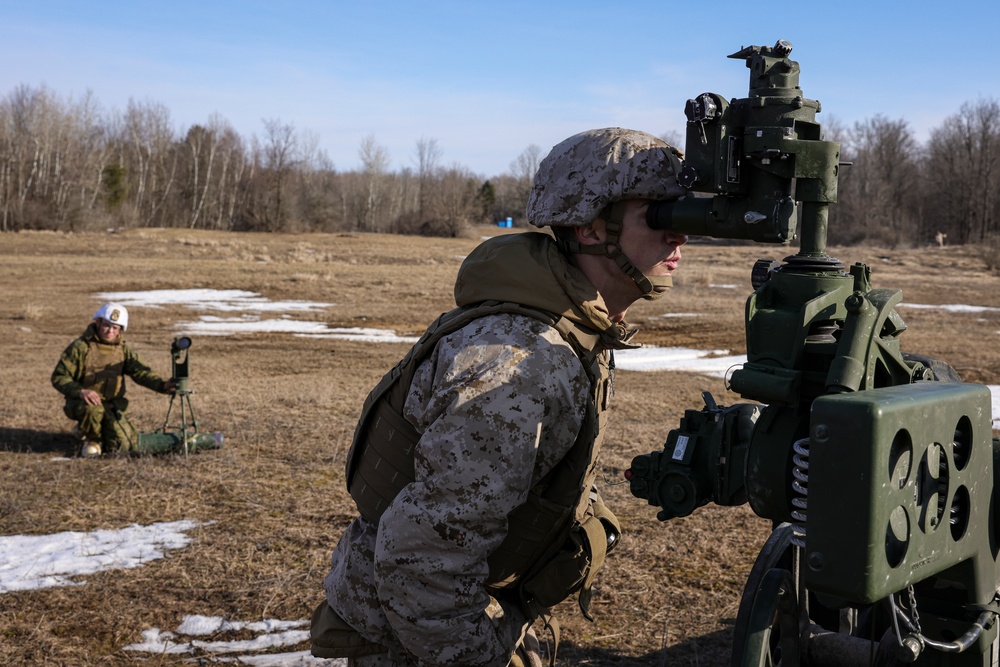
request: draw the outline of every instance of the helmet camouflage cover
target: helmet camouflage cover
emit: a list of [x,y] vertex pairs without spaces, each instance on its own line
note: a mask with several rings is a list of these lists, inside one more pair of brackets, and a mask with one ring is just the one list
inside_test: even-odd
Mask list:
[[571,137],[556,145],[539,165],[526,208],[526,216],[529,223],[536,226],[581,226],[592,222],[608,204],[627,199],[665,200],[678,198],[689,193],[676,181],[680,168],[680,153],[661,139],[644,132],[615,127],[585,131]]

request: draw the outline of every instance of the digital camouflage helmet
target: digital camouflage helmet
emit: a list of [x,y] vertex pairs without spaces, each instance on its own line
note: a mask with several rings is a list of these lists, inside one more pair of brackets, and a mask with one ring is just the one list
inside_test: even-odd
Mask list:
[[526,208],[527,222],[538,227],[577,227],[586,225],[601,217],[606,222],[607,240],[602,244],[586,247],[561,235],[561,243],[572,253],[603,254],[615,261],[619,268],[634,281],[647,300],[663,294],[656,287],[670,287],[670,276],[658,277],[648,276],[639,271],[620,250],[620,237],[624,207],[621,202],[632,199],[675,200],[690,193],[676,180],[681,168],[680,152],[659,138],[644,132],[614,127],[586,131],[573,136],[556,145],[539,165]]

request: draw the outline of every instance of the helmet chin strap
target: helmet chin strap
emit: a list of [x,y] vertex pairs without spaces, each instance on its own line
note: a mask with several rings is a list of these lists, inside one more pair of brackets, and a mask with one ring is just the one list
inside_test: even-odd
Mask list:
[[621,250],[620,239],[625,209],[625,201],[617,201],[606,207],[599,216],[606,222],[607,240],[600,244],[584,246],[575,241],[568,241],[564,244],[570,252],[585,254],[595,254],[604,255],[614,260],[619,269],[633,281],[640,291],[643,299],[654,300],[663,296],[665,289],[672,286],[672,276],[648,276],[635,267],[630,260]]

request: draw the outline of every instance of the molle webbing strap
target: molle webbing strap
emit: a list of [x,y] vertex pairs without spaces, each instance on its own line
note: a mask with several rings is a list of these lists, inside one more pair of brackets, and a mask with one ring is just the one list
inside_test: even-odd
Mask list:
[[104,344],[94,341],[89,341],[85,364],[84,376],[81,383],[84,388],[97,391],[105,402],[119,395],[123,384],[124,364],[125,359],[123,345]]
[[[588,334],[551,313],[508,302],[486,302],[477,306],[455,309],[439,317],[399,363],[383,377],[365,400],[347,459],[346,470],[347,486],[362,516],[369,522],[377,523],[383,512],[405,486],[414,481],[414,448],[421,435],[402,415],[403,405],[417,367],[432,351],[441,338],[462,328],[476,319],[496,313],[520,314],[538,319],[560,330],[580,355],[579,340]],[[594,355],[591,347],[583,364],[593,363]],[[573,328],[572,338],[567,332]]]
[[419,439],[419,435],[410,423],[392,408],[388,400],[375,401],[374,409],[368,414],[370,425],[364,433],[359,448],[357,441],[352,446],[351,455],[357,454],[353,477],[349,477],[348,488],[355,501],[362,516],[367,520],[376,524],[384,511],[403,487],[414,481],[414,448]]

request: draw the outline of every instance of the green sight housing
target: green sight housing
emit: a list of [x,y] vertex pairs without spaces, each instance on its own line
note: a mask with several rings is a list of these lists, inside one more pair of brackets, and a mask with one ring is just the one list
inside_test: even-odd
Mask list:
[[797,238],[797,250],[780,262],[763,258],[753,266],[745,313],[747,362],[729,377],[729,388],[750,402],[720,407],[707,393],[703,410],[688,410],[661,450],[636,457],[626,474],[632,494],[659,508],[658,519],[686,516],[704,504],[734,505],[748,502],[753,511],[776,526],[754,564],[744,590],[734,632],[732,664],[831,667],[862,665],[992,666],[1000,663],[998,572],[1000,513],[996,495],[1000,440],[992,436],[990,389],[963,382],[947,363],[901,350],[900,337],[908,328],[896,309],[902,298],[900,290],[872,288],[870,268],[858,262],[848,268],[826,253],[829,206],[836,202],[841,152],[837,143],[824,140],[816,115],[821,104],[803,96],[790,42],[779,41],[772,47],[746,47],[728,57],[744,60],[751,73],[748,97],[729,100],[715,93],[704,93],[686,103],[687,131],[682,180],[693,196],[649,207],[647,225],[691,234],[786,245]]
[[684,165],[678,181],[704,196],[687,197],[676,202],[659,202],[648,208],[647,221],[652,228],[671,228],[690,234],[773,243],[787,243],[795,238],[797,217],[803,215],[803,252],[822,253],[826,244],[827,205],[836,201],[839,160],[839,144],[821,140],[821,129],[815,118],[821,107],[820,102],[805,98],[799,84],[800,64],[788,58],[793,46],[783,39],[773,47],[747,47],[728,57],[744,60],[751,72],[748,97],[729,101],[717,93],[704,93],[688,101],[684,112],[688,120]]
[[[220,448],[225,440],[221,432],[200,433],[190,398],[192,391],[190,387],[189,350],[192,344],[192,338],[185,336],[175,337],[171,344],[172,374],[175,389],[171,394],[165,418],[161,427],[156,432],[139,434],[137,450],[143,454],[193,453],[200,450]],[[174,412],[175,402],[179,410]],[[174,422],[170,417],[174,413]]]

